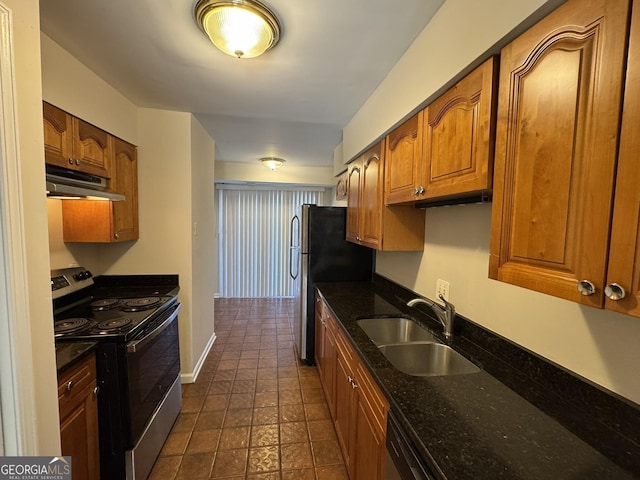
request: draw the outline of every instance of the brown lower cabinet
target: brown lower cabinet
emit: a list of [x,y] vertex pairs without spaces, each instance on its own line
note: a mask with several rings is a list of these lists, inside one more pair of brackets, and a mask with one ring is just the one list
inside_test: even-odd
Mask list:
[[349,340],[338,326],[337,322],[318,293],[316,299],[316,323],[322,326],[316,330],[316,360],[320,374],[320,379],[327,399],[347,470],[351,480],[384,480],[386,456],[386,426],[389,404],[364,365],[353,349]]
[[59,376],[58,381],[58,389],[62,456],[72,456],[72,474],[74,479],[95,480],[100,479],[97,401],[97,389],[95,355],[90,355]]

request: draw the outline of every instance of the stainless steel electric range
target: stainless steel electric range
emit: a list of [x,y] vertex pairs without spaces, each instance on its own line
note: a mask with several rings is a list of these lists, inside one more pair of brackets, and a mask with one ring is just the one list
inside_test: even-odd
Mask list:
[[143,480],[147,478],[181,407],[180,358],[179,354],[178,315],[181,308],[177,295],[179,288],[177,275],[102,276],[94,278],[88,270],[80,267],[51,271],[55,342],[97,341],[96,360],[98,387],[98,406],[101,478],[112,480]]

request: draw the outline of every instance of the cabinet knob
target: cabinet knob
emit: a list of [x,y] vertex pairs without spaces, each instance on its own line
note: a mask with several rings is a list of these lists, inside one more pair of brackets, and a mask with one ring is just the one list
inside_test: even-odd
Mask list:
[[73,165],[74,164],[74,160],[73,158],[69,158],[68,160],[69,164]]
[[424,192],[425,191],[423,186],[421,185],[417,190],[417,194],[420,195],[422,195]]
[[413,192],[416,197],[418,194],[418,188],[414,188]]
[[611,300],[616,301],[623,299],[626,295],[626,291],[623,287],[616,283],[611,283],[606,286],[604,290],[605,295]]
[[69,381],[67,384],[66,389],[67,387],[67,391],[71,391],[74,385],[74,382],[73,381]]
[[119,234],[118,233],[114,233],[114,237],[117,239],[119,239]]
[[100,391],[100,387],[98,386],[96,386],[93,390],[93,394],[97,396],[98,395]]
[[579,292],[580,293],[585,296],[589,296],[594,294],[596,290],[594,284],[591,282],[587,280],[580,280],[582,281],[578,282],[577,288]]
[[75,159],[75,163],[78,167],[79,166],[81,162],[80,159]]

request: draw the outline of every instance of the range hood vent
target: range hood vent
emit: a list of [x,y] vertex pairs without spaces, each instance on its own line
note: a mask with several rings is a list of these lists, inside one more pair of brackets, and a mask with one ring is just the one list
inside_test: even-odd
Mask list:
[[46,167],[46,183],[47,197],[52,198],[70,199],[73,198],[93,198],[116,201],[121,201],[125,199],[124,195],[119,194],[108,190],[105,178],[89,174],[47,164]]

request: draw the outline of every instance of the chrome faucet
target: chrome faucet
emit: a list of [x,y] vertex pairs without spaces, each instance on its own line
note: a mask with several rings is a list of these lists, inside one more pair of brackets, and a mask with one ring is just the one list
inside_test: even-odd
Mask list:
[[412,307],[419,303],[423,303],[429,306],[434,312],[436,316],[444,328],[444,335],[447,340],[451,338],[453,334],[453,328],[455,313],[455,308],[453,304],[449,302],[440,293],[439,298],[444,304],[443,306],[431,300],[419,297],[411,300],[407,302],[407,306]]

